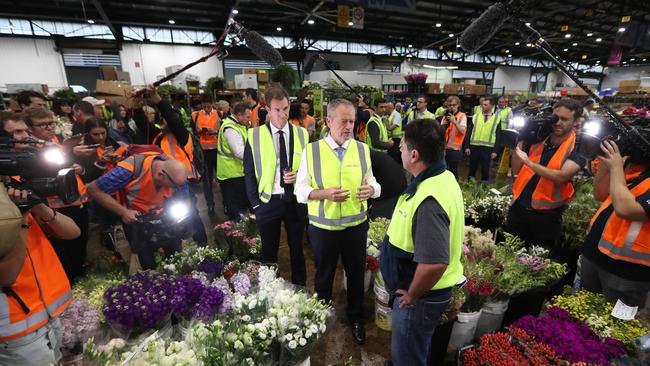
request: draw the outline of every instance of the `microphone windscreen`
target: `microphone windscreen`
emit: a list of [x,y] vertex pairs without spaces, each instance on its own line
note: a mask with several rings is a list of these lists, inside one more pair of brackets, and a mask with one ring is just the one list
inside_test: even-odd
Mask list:
[[303,69],[304,74],[310,74],[312,70],[316,60],[318,58],[318,54],[314,54],[316,53],[310,55],[305,63],[304,70]]
[[480,17],[474,20],[463,32],[460,38],[460,46],[466,51],[470,53],[475,53],[491,39],[509,17],[506,5],[502,3],[495,3],[482,13]]
[[248,48],[259,58],[274,67],[279,65],[282,63],[283,59],[280,53],[270,44],[258,33],[254,31],[247,31],[244,37],[245,42]]

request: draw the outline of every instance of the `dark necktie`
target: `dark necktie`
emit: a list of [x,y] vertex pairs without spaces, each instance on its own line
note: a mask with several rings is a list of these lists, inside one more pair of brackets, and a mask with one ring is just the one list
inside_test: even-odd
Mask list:
[[284,135],[284,131],[278,131],[279,139],[279,144],[280,166],[280,183],[281,187],[285,187],[285,193],[287,190],[283,178],[284,173],[288,168],[288,163],[286,147]]

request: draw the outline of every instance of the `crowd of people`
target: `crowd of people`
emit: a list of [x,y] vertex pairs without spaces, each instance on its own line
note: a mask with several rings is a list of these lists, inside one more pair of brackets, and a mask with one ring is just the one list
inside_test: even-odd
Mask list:
[[[307,236],[315,264],[314,289],[320,299],[332,301],[333,282],[340,257],[347,277],[347,316],[354,341],[362,345],[366,340],[363,305],[368,217],[391,217],[379,264],[393,306],[391,360],[393,365],[425,365],[432,335],[451,297],[452,288],[462,282],[461,248],[464,232],[464,205],[458,180],[475,176],[480,167],[481,181],[490,181],[496,161],[504,160],[512,172],[513,199],[505,228],[530,244],[542,245],[556,255],[562,215],[573,196],[573,178],[585,170],[594,175],[594,197],[603,203],[592,220],[583,247],[581,274],[584,287],[631,306],[643,307],[650,287],[650,172],[647,161],[625,160],[615,142],[603,142],[600,158],[589,161],[578,153],[575,142],[586,111],[582,104],[570,98],[561,99],[552,104],[554,118],[549,136],[533,144],[520,143],[513,149],[503,149],[500,130],[511,129],[515,113],[506,96],[484,98],[470,111],[462,111],[460,98],[451,95],[433,112],[426,95],[397,102],[389,100],[329,100],[323,121],[313,117],[309,100],[292,100],[284,89],[274,86],[261,93],[253,89],[227,103],[205,95],[193,109],[181,95],[163,99],[152,85],[147,87],[148,99],[133,94],[130,108],[88,96],[74,103],[56,99],[50,103],[38,92],[24,92],[17,96],[20,112],[0,112],[3,132],[18,142],[33,137],[48,146],[59,146],[71,157],[66,166],[76,171],[79,198],[69,203],[54,195],[32,208],[23,221],[26,234],[11,252],[0,258],[0,345],[0,364],[49,364],[58,361],[57,316],[71,301],[70,283],[83,276],[90,218],[98,222],[108,244],[115,225],[121,224],[142,269],[155,269],[155,254],[161,247],[167,255],[181,250],[181,236],[152,237],[140,218],[153,212],[166,211],[167,201],[185,202],[194,242],[207,246],[207,233],[198,211],[196,194],[201,184],[209,215],[215,216],[215,184],[220,187],[225,215],[235,221],[248,212],[254,213],[262,241],[261,262],[277,264],[282,223],[289,247],[291,282],[304,287],[308,281],[303,247]],[[26,192],[9,187],[8,194],[17,203],[25,199]],[[469,158],[468,175],[460,178],[460,167],[465,155]]]

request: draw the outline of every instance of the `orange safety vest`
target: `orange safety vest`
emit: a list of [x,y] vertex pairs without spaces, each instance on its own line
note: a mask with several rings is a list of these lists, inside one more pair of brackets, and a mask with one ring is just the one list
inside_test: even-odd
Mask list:
[[[467,129],[462,134],[458,129],[454,123],[450,123],[445,132],[446,140],[446,149],[461,151],[463,142]],[[459,123],[463,118],[467,118],[463,112],[458,112],[455,117]]]
[[[531,208],[540,210],[557,208],[562,206],[573,199],[574,188],[571,182],[566,182],[561,185],[557,185],[550,180],[540,176],[539,181],[532,195]],[[572,131],[570,135],[560,146],[556,151],[547,165],[548,169],[560,170],[562,166],[573,150],[576,139],[576,134]],[[525,164],[521,169],[512,187],[513,197],[511,204],[515,202],[522,192],[530,180],[535,174],[531,168]],[[539,163],[546,140],[530,147],[529,156],[532,162]]]
[[117,164],[135,174],[140,173],[119,192],[119,201],[128,208],[144,213],[161,205],[166,198],[170,197],[173,193],[172,188],[166,187],[161,187],[157,189],[153,180],[152,169],[152,164],[155,158],[165,160],[169,159],[165,155],[157,154],[135,154]]
[[[87,193],[86,187],[83,181],[80,176],[76,173],[76,177],[79,195],[78,199],[68,204],[64,203],[62,199],[58,196],[53,196],[47,197],[47,205],[53,209],[65,207],[77,206],[81,206],[89,200]],[[58,145],[60,142],[58,136],[54,136],[52,142]]]
[[179,145],[176,138],[173,133],[168,132],[164,134],[162,132],[153,140],[155,141],[160,138],[160,147],[168,157],[174,160],[178,160],[184,164],[188,173],[188,179],[198,178],[196,177],[197,172],[193,164],[193,160],[194,158],[192,137],[191,133],[188,137],[188,141],[182,149]]
[[[598,244],[598,249],[603,253],[614,259],[650,266],[650,220],[642,221],[629,221],[619,217],[613,210],[606,222],[602,235]],[[650,190],[650,177],[646,177],[645,179],[630,190],[636,198]],[[587,231],[588,233],[596,219],[612,204],[611,195],[603,202],[591,220]],[[626,173],[626,179],[629,181],[639,176],[646,167],[640,167],[643,169]]]
[[300,126],[308,130],[309,131],[313,131],[315,128],[315,118],[309,115],[308,115],[301,121],[297,118],[292,119],[292,124],[296,126]]
[[260,125],[259,116],[258,112],[260,108],[262,108],[260,104],[258,103],[252,108],[251,113],[251,120],[250,120],[252,128],[257,127]]
[[203,150],[213,150],[217,149],[218,140],[216,132],[212,134],[208,132],[202,132],[202,129],[205,128],[209,130],[218,131],[220,127],[220,125],[217,111],[213,109],[212,113],[208,116],[206,116],[205,111],[202,110],[193,112],[192,118],[196,123],[196,128],[199,133],[200,143]]
[[33,217],[29,214],[28,219],[29,228],[27,232],[27,251],[23,266],[14,284],[0,292],[0,341],[4,341],[28,334],[44,326],[52,319],[59,315],[72,301],[71,287],[64,270],[50,242]]

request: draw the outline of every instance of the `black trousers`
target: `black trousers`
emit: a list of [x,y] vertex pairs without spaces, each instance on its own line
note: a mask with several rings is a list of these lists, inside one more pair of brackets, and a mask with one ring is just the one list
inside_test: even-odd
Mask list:
[[79,228],[81,233],[78,238],[71,240],[65,240],[54,238],[49,238],[56,252],[70,282],[74,282],[76,279],[84,274],[84,264],[86,259],[89,221],[88,220],[88,209],[85,204],[82,206],[73,206],[57,208],[56,211],[69,217],[76,223]]
[[315,280],[315,291],[320,299],[327,301],[332,300],[332,289],[338,261],[340,255],[347,278],[347,317],[352,322],[359,322],[363,320],[364,279],[368,225],[367,221],[362,224],[339,231],[324,230],[309,224],[308,233],[316,267]]
[[533,210],[516,202],[510,207],[507,218],[506,230],[510,233],[518,236],[525,241],[528,246],[533,245],[537,245],[542,246],[550,251],[549,257],[553,258],[557,258],[558,252],[558,248],[557,244],[561,234],[562,213],[557,210]]
[[391,156],[398,164],[402,165],[402,161],[401,156],[400,147],[401,138],[399,138],[393,137],[392,139],[394,143],[394,144],[388,151],[389,156]]
[[259,229],[262,242],[261,262],[266,263],[277,263],[280,235],[281,223],[284,222],[290,254],[292,279],[292,283],[302,286],[306,286],[306,269],[303,248],[304,229],[305,229],[307,217],[307,209],[306,205],[295,202],[295,197],[291,200],[286,200],[277,195],[273,195],[270,201],[266,204],[262,203],[255,211],[257,225]]
[[480,164],[481,170],[481,181],[485,181],[489,180],[489,173],[491,161],[491,154],[493,151],[492,147],[470,145],[470,164],[468,180],[471,177],[475,177],[477,170]]
[[[193,240],[200,246],[205,246],[208,244],[208,240],[206,231],[198,210],[198,204],[196,194],[193,190],[190,190],[190,200],[192,215],[190,219],[193,231]],[[192,184],[197,184],[196,182]]]
[[458,178],[458,166],[462,158],[462,152],[458,150],[446,149],[445,152],[445,158],[448,170],[453,173],[456,178]]
[[238,220],[241,214],[245,214],[246,211],[249,205],[245,187],[245,181],[244,177],[239,177],[223,180],[219,180],[219,184],[221,189],[224,208],[225,212],[230,220]]
[[204,194],[207,206],[213,208],[215,204],[212,185],[215,179],[215,175],[217,160],[217,150],[216,149],[212,150],[203,150],[205,165],[205,173],[203,177],[202,176],[204,190]]
[[165,256],[169,256],[177,252],[181,251],[182,247],[180,238],[175,238],[162,243],[156,243],[152,242],[152,238],[144,231],[142,223],[135,223],[133,224],[125,225],[125,232],[131,248],[137,255],[141,266],[143,270],[156,269],[155,256],[155,252],[161,247],[164,249]]

